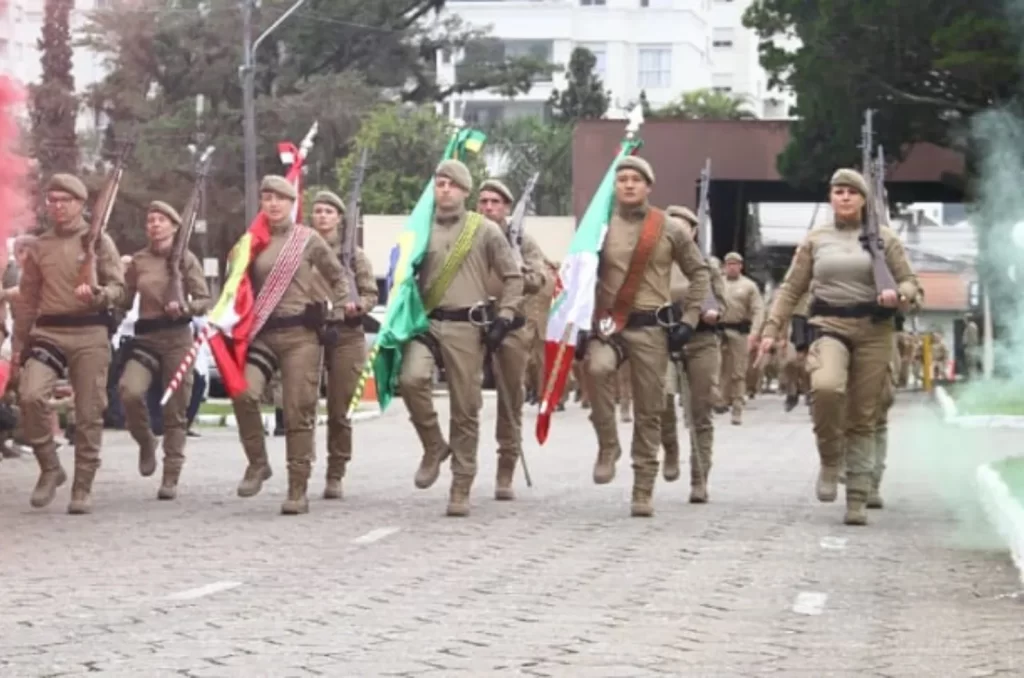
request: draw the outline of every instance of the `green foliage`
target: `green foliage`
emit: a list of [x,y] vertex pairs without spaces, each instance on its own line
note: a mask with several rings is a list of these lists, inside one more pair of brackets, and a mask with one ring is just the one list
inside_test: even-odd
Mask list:
[[40,84],[30,87],[30,105],[34,148],[41,172],[47,175],[57,172],[77,172],[79,168],[79,154],[75,130],[78,102],[74,94],[74,82],[72,68],[72,49],[69,26],[73,0],[46,0],[44,7],[44,21],[41,36],[37,43],[41,53],[42,76]]
[[684,93],[675,101],[653,112],[652,118],[731,120],[753,119],[757,117],[747,107],[750,103],[748,98],[710,89],[700,89]]
[[[340,196],[347,196],[350,181],[363,148],[368,150],[367,172],[362,185],[362,209],[366,214],[409,214],[421,194],[428,179],[433,175],[453,129],[445,118],[438,116],[431,106],[416,107],[387,104],[379,107],[366,117],[354,138],[353,148],[338,165],[336,191]],[[473,155],[467,164],[478,182],[486,173],[481,155]]]
[[789,87],[798,96],[790,146],[779,159],[779,171],[793,184],[810,186],[824,181],[837,166],[854,164],[858,157],[859,132],[864,109],[876,108],[876,140],[898,161],[913,143],[924,141],[946,146],[961,146],[965,117],[1011,97],[1019,80],[1018,49],[1002,2],[991,0],[933,0],[927,3],[892,0],[862,0],[854,3],[829,0],[754,0],[744,15],[744,25],[758,33],[761,63],[769,73],[771,87]]
[[501,123],[489,132],[488,150],[495,155],[496,177],[503,180],[518,198],[530,175],[536,171],[541,172],[532,197],[536,214],[544,216],[564,216],[572,213],[572,125],[559,123],[545,123],[541,118],[517,118]]
[[583,47],[577,47],[572,52],[568,68],[566,89],[562,91],[553,90],[549,101],[555,120],[561,123],[567,123],[585,119],[600,119],[608,109],[610,94],[594,71],[596,64],[596,57],[591,51]]

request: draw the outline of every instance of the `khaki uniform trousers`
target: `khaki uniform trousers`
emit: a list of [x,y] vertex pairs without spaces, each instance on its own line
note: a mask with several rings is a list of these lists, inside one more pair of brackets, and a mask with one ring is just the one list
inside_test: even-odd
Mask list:
[[[283,409],[286,432],[286,458],[290,479],[307,482],[315,459],[314,437],[320,376],[321,346],[318,334],[309,328],[297,327],[262,331],[251,345],[250,354],[254,349],[271,354],[275,357],[281,377]],[[252,362],[254,358],[250,355],[250,362],[245,366],[246,391],[234,399],[233,407],[238,424],[240,438],[251,469],[268,465],[263,419],[260,407],[267,382],[263,372]]]
[[895,400],[895,387],[894,382],[898,374],[898,370],[893,370],[894,366],[890,364],[888,372],[888,378],[885,382],[880,398],[879,415],[875,435],[875,460],[872,475],[872,488],[877,493],[886,468],[887,450],[888,416]]
[[[156,451],[157,441],[152,431],[147,402],[147,394],[154,378],[154,368],[157,372],[161,386],[166,387],[193,344],[193,338],[189,326],[163,330],[136,337],[131,341],[160,358],[159,362],[147,367],[145,354],[127,359],[119,384],[118,389],[125,413],[126,426],[135,442],[144,450]],[[189,369],[187,376],[162,410],[164,426],[163,444],[165,473],[180,471],[184,463],[187,426],[187,410],[191,395],[193,375]]]
[[[525,327],[507,335],[495,355],[496,367],[500,371],[505,393],[498,389],[496,436],[499,457],[505,464],[514,466],[522,451],[522,411],[524,403],[524,380],[528,361],[531,335]],[[509,399],[506,405],[505,396]]]
[[[697,332],[684,348],[685,368],[685,379],[680,390],[681,398],[688,399],[688,404],[685,408],[685,415],[693,420],[686,422],[690,429],[690,454],[691,486],[706,486],[712,463],[714,431],[712,412],[712,389],[715,375],[720,369],[721,352],[718,335],[713,332]],[[661,418],[661,440],[667,454],[679,454],[678,423],[673,396],[669,394]],[[675,378],[675,366],[669,366]]]
[[339,331],[337,344],[326,350],[324,358],[327,377],[327,469],[326,476],[328,480],[341,480],[352,457],[352,423],[348,415],[348,409],[366,359],[366,339],[361,328],[342,327]]
[[[659,467],[658,455],[661,444],[661,418],[665,403],[665,376],[669,361],[665,330],[660,327],[624,329],[618,336],[624,344],[630,370],[635,422],[631,450],[635,488],[652,491]],[[612,346],[597,338],[589,341],[584,361],[590,384],[591,419],[598,439],[598,465],[614,464],[621,455],[616,419],[615,400],[619,367],[615,350]]]
[[722,358],[720,383],[721,395],[721,407],[731,406],[733,414],[741,414],[744,408],[744,403],[748,358],[747,335],[731,330],[726,330],[721,345]]
[[809,376],[806,367],[807,352],[798,352],[794,349],[787,358],[785,362],[782,370],[785,382],[785,393],[790,396],[795,396],[809,392]]
[[631,371],[628,359],[618,370],[618,376],[616,384],[617,388],[617,398],[620,410],[621,416],[623,422],[628,422],[632,420],[633,398],[631,383]]
[[444,460],[451,451],[453,480],[463,491],[468,492],[476,475],[479,437],[479,413],[482,406],[482,384],[485,349],[482,340],[481,329],[468,322],[459,322],[431,320],[429,332],[438,340],[448,384],[450,407],[450,442],[446,442],[440,427],[432,396],[433,378],[437,365],[428,347],[419,341],[410,341],[405,346],[399,382],[401,394],[424,450],[424,461]]
[[[75,450],[75,475],[74,488],[89,491],[96,472],[99,468],[103,426],[103,413],[107,405],[107,375],[112,353],[107,327],[102,326],[67,328],[36,328],[31,334],[56,345],[67,359],[69,380],[73,391],[75,418],[74,446]],[[18,388],[20,410],[25,441],[34,448],[38,456],[55,457],[56,446],[53,439],[51,399],[59,377],[48,365],[31,358],[20,370]]]
[[810,347],[807,357],[807,367],[810,378],[812,398],[812,417],[822,467],[838,471],[842,464],[845,451],[847,502],[866,502],[871,489],[876,466],[876,434],[881,408],[880,395],[890,382],[893,328],[891,323],[874,323],[870,318],[846,319],[845,341],[830,335],[820,336]]
[[530,391],[536,394],[539,399],[545,387],[544,373],[545,369],[545,327],[528,318],[524,329],[526,349],[528,353],[528,358],[525,377],[525,387]]

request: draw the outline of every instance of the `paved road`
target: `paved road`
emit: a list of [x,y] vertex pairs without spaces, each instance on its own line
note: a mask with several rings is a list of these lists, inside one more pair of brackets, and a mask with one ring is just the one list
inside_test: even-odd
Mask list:
[[[471,518],[445,519],[446,483],[418,492],[411,481],[419,454],[401,403],[380,419],[357,424],[358,454],[343,503],[314,502],[308,517],[278,516],[285,486],[282,439],[272,441],[277,474],[262,495],[246,501],[233,496],[244,463],[232,431],[216,430],[190,442],[190,460],[177,503],[156,502],[157,480],[136,477],[134,454],[124,434],[108,434],[92,517],[68,517],[66,488],[51,508],[35,512],[27,505],[35,464],[20,460],[0,462],[0,676],[224,677],[525,676],[591,677],[700,676],[884,677],[1021,675],[1024,665],[1018,581],[1005,553],[991,548],[970,508],[970,461],[955,449],[971,433],[943,430],[912,405],[897,406],[893,470],[885,492],[890,505],[866,529],[842,526],[842,505],[820,505],[812,497],[816,468],[807,416],[801,409],[785,417],[775,398],[755,401],[743,427],[732,427],[722,418],[710,505],[690,506],[685,483],[658,486],[654,519],[631,519],[628,514],[630,471],[624,460],[614,485],[596,488],[590,481],[594,439],[584,412],[574,407],[557,419],[547,448],[527,447],[536,485],[511,504],[492,501],[494,458],[484,454]],[[985,444],[985,455],[1012,439],[996,436]],[[488,399],[483,421],[493,427],[494,402]],[[927,454],[933,470],[920,472]]]

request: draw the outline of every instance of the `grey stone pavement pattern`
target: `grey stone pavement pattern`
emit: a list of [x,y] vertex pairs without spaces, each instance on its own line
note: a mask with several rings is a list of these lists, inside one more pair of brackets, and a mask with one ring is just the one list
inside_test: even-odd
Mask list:
[[[341,503],[314,498],[309,516],[279,516],[286,485],[283,438],[270,438],[275,474],[259,496],[244,501],[233,494],[245,464],[234,431],[210,429],[188,443],[189,458],[177,502],[155,500],[159,477],[138,478],[135,453],[125,433],[107,432],[92,516],[66,516],[69,486],[43,511],[27,506],[36,466],[29,458],[0,462],[0,677],[11,678],[52,676],[177,677],[565,676],[574,677],[714,676],[866,677],[1023,675],[1024,628],[1017,575],[974,509],[972,467],[1019,442],[1017,435],[945,429],[922,403],[902,402],[893,410],[893,444],[884,511],[874,513],[867,529],[842,526],[842,504],[820,505],[812,495],[817,466],[806,409],[785,415],[777,395],[753,401],[741,428],[720,417],[710,505],[689,506],[687,480],[657,486],[655,518],[628,517],[631,470],[625,457],[609,487],[590,483],[596,441],[585,412],[574,405],[554,419],[551,441],[542,449],[531,439],[535,413],[525,415],[533,490],[518,477],[516,503],[493,501],[495,400],[485,398],[481,461],[470,518],[445,519],[448,470],[431,490],[415,491],[412,481],[420,450],[401,401],[380,418],[356,424],[356,454]],[[311,490],[322,490],[322,457]],[[620,425],[624,442],[632,427]]]

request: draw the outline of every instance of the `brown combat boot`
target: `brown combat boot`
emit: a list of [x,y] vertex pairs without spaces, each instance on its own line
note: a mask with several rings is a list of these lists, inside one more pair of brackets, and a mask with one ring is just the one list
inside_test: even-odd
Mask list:
[[157,496],[158,500],[174,500],[177,495],[177,486],[179,481],[181,470],[181,466],[168,465],[165,460],[163,471],[161,486],[159,487]]
[[844,519],[846,525],[859,526],[868,525],[866,506],[868,496],[871,490],[871,474],[848,474],[846,488],[846,513]]
[[447,517],[465,517],[469,515],[470,511],[470,507],[469,502],[472,479],[463,477],[454,477],[452,483],[446,513]]
[[665,481],[672,482],[678,480],[681,474],[680,463],[680,450],[677,442],[664,445],[665,451],[662,466],[662,474]]
[[514,477],[517,461],[516,457],[506,456],[499,456],[496,477],[495,499],[501,501],[510,501],[515,499],[515,494],[513,488]]
[[827,503],[833,502],[837,499],[838,491],[838,482],[839,470],[838,466],[827,466],[823,464],[820,468],[816,489],[817,498],[820,502]]
[[342,481],[345,474],[346,466],[345,461],[335,461],[329,459],[325,487],[323,493],[323,498],[328,500],[335,499],[343,499],[343,492]]
[[608,449],[600,449],[593,471],[593,480],[595,484],[606,484],[611,483],[615,476],[615,466],[621,454],[621,449],[612,450]]
[[884,502],[880,494],[880,486],[881,478],[877,473],[873,475],[872,480],[871,489],[866,504],[867,508],[872,509],[880,509],[884,508]]
[[149,477],[153,475],[157,468],[157,459],[156,455],[157,447],[157,442],[155,438],[151,436],[148,442],[140,446],[139,451],[139,460],[138,467],[140,475],[144,477]]
[[288,492],[287,499],[282,503],[281,510],[281,515],[294,515],[305,514],[309,512],[309,503],[307,495],[307,490],[309,474],[309,470],[295,470],[289,469],[288,488]]
[[446,459],[450,456],[451,452],[449,447],[446,446],[441,452],[435,450],[425,451],[422,457],[420,465],[415,475],[414,480],[415,486],[419,489],[426,489],[432,486],[437,480],[440,474],[441,466]]
[[654,512],[652,501],[652,488],[646,484],[638,484],[635,480],[632,494],[631,509],[631,517],[649,517],[653,516]]
[[80,468],[76,468],[72,488],[72,496],[67,511],[71,515],[82,515],[91,513],[91,490],[96,471]]
[[248,498],[254,496],[260,492],[264,482],[270,479],[273,476],[268,457],[264,456],[261,460],[250,459],[250,462],[245,471],[244,475],[237,488],[237,496],[244,498]]
[[67,481],[67,476],[59,461],[56,444],[51,442],[36,449],[34,453],[40,468],[40,474],[30,499],[31,507],[42,508],[50,504],[55,497],[56,490]]

